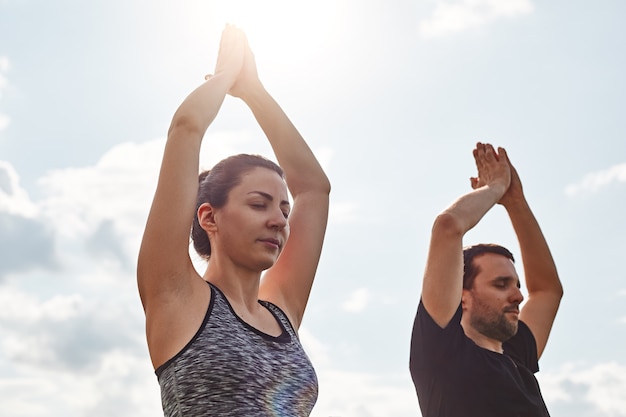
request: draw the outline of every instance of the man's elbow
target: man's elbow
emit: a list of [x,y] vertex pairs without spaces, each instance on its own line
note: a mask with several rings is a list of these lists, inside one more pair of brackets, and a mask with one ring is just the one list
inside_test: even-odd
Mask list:
[[559,301],[563,298],[564,292],[563,286],[560,279],[559,280],[558,274],[555,273],[554,278],[553,280],[549,281],[552,284],[548,287],[546,287],[544,291],[551,293],[553,297]]
[[436,216],[432,229],[432,234],[435,236],[455,238],[462,237],[466,231],[462,219],[449,211],[445,211]]

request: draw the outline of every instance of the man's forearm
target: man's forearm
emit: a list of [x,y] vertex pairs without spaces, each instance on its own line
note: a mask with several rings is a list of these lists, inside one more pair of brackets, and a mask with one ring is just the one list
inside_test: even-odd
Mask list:
[[523,263],[526,283],[529,293],[545,291],[560,293],[563,291],[554,260],[546,240],[537,220],[525,199],[505,207],[510,218],[519,242]]

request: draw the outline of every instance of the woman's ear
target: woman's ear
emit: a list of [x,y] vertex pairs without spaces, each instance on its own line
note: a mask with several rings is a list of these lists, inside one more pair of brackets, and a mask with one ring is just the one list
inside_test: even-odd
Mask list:
[[197,214],[198,220],[201,227],[207,232],[212,232],[217,230],[217,227],[215,219],[215,209],[208,203],[202,203],[198,209]]

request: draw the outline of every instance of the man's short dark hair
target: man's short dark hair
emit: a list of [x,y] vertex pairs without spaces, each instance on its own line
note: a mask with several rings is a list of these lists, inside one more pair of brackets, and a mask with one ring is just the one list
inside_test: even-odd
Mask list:
[[515,262],[513,255],[510,251],[502,246],[494,244],[478,244],[474,245],[468,246],[463,249],[464,270],[463,275],[463,289],[471,289],[475,279],[479,272],[479,268],[473,263],[474,258],[485,253],[491,253],[504,256],[514,262]]

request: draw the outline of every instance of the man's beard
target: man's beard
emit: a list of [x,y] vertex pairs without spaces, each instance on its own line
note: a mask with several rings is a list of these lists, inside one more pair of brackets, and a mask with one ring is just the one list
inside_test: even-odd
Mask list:
[[470,325],[480,333],[489,338],[503,342],[507,341],[517,333],[518,327],[517,322],[512,322],[507,319],[504,312],[496,312],[490,309],[489,307],[478,301],[478,310],[471,315],[470,321]]

